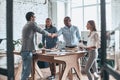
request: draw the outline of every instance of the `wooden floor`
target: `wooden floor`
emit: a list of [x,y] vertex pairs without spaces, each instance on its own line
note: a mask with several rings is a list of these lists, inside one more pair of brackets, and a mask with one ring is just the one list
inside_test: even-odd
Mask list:
[[[45,68],[41,69],[41,70],[44,76],[44,79],[41,79],[39,75],[37,74],[36,73],[37,79],[38,80],[48,80],[46,79],[49,75],[50,77],[50,72],[49,68]],[[7,80],[7,77],[2,75],[0,75],[0,80]],[[87,76],[85,75],[87,74],[83,74],[82,80],[88,80]],[[74,75],[74,80],[78,80],[75,74]],[[116,80],[114,78],[110,76],[110,80]],[[53,80],[58,80],[58,75],[57,73],[56,78]],[[58,65],[57,67],[57,72],[58,74]],[[100,76],[98,80],[102,80],[100,78]],[[65,79],[68,80],[70,79]]]

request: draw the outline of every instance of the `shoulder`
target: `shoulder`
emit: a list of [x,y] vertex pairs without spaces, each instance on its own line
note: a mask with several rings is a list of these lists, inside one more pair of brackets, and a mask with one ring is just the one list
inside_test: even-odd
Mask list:
[[52,26],[53,29],[58,29],[54,26]]
[[36,24],[38,23],[31,21],[26,22],[29,24]]
[[93,34],[95,36],[99,36],[98,32],[96,31],[94,31]]
[[26,23],[28,24],[28,25],[33,27],[37,26],[37,23],[35,22],[30,21]]
[[96,31],[93,32],[95,33],[93,34],[98,35],[98,32]]
[[54,26],[52,26],[51,29],[53,31],[57,31],[57,28]]
[[65,27],[61,27],[60,30],[63,30],[68,28],[64,26]]
[[74,25],[72,25],[72,28],[76,29],[77,31],[78,29],[78,27]]
[[73,25],[72,26],[73,28],[77,28],[77,26]]

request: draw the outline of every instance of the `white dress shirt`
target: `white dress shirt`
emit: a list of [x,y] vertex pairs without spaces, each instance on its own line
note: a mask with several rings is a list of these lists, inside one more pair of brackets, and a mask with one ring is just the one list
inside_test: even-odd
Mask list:
[[100,38],[97,32],[96,31],[92,31],[90,35],[89,37],[88,35],[87,47],[90,47],[95,46],[96,48],[100,48]]

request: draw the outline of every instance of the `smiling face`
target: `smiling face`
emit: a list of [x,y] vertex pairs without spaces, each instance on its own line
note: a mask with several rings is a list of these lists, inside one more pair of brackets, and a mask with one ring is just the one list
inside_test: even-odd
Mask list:
[[96,29],[95,22],[93,20],[89,20],[87,23],[86,28],[91,31],[96,31]]
[[71,19],[69,17],[65,17],[64,20],[64,24],[69,27],[71,26]]
[[91,28],[91,26],[88,22],[86,26],[87,30],[90,30]]
[[49,27],[53,24],[52,23],[51,19],[46,19],[46,26]]
[[31,18],[31,21],[35,21],[36,16],[35,18],[34,14]]

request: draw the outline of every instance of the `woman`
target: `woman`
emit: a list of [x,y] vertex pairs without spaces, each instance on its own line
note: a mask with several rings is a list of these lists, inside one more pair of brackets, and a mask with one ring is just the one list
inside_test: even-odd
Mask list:
[[[97,62],[98,52],[98,48],[100,48],[100,39],[96,29],[95,22],[93,20],[89,20],[87,23],[86,27],[88,31],[89,30],[90,31],[88,37],[87,46],[84,46],[84,49],[85,47],[88,51],[88,56],[89,54],[88,61],[89,62],[87,62],[85,67],[85,71],[87,75],[89,80],[96,80],[100,77],[98,76],[97,72],[98,74],[97,66]],[[92,77],[92,75],[90,71],[91,67],[93,70],[94,79]]]
[[[50,37],[44,36],[43,34],[42,39],[43,46],[47,49],[51,49],[56,47],[57,41],[57,37],[52,38]],[[56,33],[57,31],[56,26],[55,28],[52,24],[52,22],[50,18],[47,18],[46,21],[45,30],[52,34],[52,33]],[[51,79],[55,78],[56,70],[56,64],[54,63],[49,63],[51,72],[51,76],[48,78],[53,78]]]

